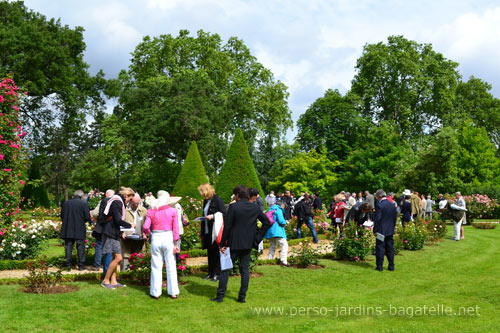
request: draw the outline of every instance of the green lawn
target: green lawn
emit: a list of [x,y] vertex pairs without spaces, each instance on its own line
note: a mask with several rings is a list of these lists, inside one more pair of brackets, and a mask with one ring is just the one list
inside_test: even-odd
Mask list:
[[[110,331],[114,330],[184,332],[272,332],[341,331],[364,332],[377,331],[422,332],[440,331],[485,332],[498,331],[500,326],[500,240],[500,229],[482,230],[467,227],[465,241],[453,242],[447,236],[439,245],[426,247],[418,252],[403,251],[396,259],[396,272],[377,272],[373,261],[356,263],[321,260],[327,268],[320,270],[303,270],[273,266],[262,266],[257,269],[264,274],[259,278],[252,278],[246,304],[236,303],[239,278],[231,278],[227,297],[222,304],[214,304],[208,299],[215,296],[216,284],[204,281],[198,276],[183,278],[188,283],[180,287],[181,293],[177,301],[164,297],[157,301],[148,298],[148,287],[130,286],[121,290],[110,291],[101,288],[97,282],[78,282],[79,291],[61,295],[30,295],[19,292],[19,285],[0,286],[0,319],[3,331]],[[473,315],[428,315],[410,315],[412,311],[423,311],[423,307],[436,307],[441,306],[455,312],[461,307],[474,307]],[[284,315],[258,315],[253,312],[258,307],[283,307]],[[358,315],[363,311],[383,311],[381,315]],[[343,307],[351,307],[351,314],[336,315],[338,311],[348,311]],[[396,314],[403,308],[407,315]],[[327,315],[315,314],[321,311]],[[449,227],[448,236],[453,232]]]

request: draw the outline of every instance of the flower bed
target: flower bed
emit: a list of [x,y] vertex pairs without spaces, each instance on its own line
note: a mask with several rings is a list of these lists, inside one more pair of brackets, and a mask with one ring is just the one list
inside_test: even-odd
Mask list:
[[51,220],[39,221],[33,219],[33,220],[25,222],[19,221],[14,222],[10,225],[1,229],[0,232],[0,259],[12,259],[21,260],[27,258],[36,258],[41,251],[42,250],[43,242],[51,237],[56,233],[58,233],[59,224],[52,222]]
[[343,229],[338,238],[335,238],[333,244],[333,249],[337,259],[355,261],[362,261],[366,259],[368,255],[374,251],[375,243],[375,238],[371,229],[359,228],[355,222],[351,222],[350,224],[346,224]]
[[480,229],[495,229],[499,223],[500,222],[472,222],[472,226],[475,228]]

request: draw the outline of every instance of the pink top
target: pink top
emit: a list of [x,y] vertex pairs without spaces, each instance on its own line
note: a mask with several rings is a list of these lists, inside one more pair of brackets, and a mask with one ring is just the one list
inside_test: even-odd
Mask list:
[[159,207],[148,210],[145,222],[143,226],[143,231],[146,236],[152,231],[160,230],[173,231],[173,237],[174,241],[179,240],[179,232],[177,210],[167,205]]

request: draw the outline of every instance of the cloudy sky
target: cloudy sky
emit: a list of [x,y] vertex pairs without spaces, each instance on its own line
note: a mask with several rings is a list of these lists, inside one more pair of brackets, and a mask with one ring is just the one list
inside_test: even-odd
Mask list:
[[[145,35],[178,34],[179,30],[186,29],[194,33],[199,29],[218,34],[225,40],[233,35],[242,39],[261,63],[272,70],[276,77],[287,85],[290,93],[289,104],[295,121],[317,97],[321,97],[328,88],[337,89],[343,93],[350,89],[356,59],[360,57],[363,45],[385,41],[389,35],[401,35],[421,43],[432,43],[434,49],[450,59],[460,63],[459,71],[465,79],[473,75],[493,84],[492,94],[500,98],[500,2],[485,0],[464,1],[456,0],[413,1],[399,0],[275,0],[85,0],[24,0],[28,7],[49,17],[60,18],[62,23],[71,26],[82,26],[85,30],[84,36],[87,47],[85,57],[93,73],[102,68],[108,77],[115,77],[120,70],[128,67],[130,54]],[[287,138],[293,138],[295,132],[290,132]]]

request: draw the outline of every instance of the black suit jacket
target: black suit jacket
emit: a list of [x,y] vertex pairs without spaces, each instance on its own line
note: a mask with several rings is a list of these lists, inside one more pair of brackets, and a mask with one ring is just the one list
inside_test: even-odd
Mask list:
[[394,235],[396,222],[397,218],[397,211],[394,205],[386,199],[378,202],[375,213],[374,224],[374,233],[379,233],[385,236],[390,236]]
[[90,211],[87,202],[78,198],[74,198],[64,202],[61,210],[61,214],[62,224],[60,232],[60,239],[86,239],[86,228],[85,223],[90,221]]
[[[230,205],[227,215],[224,221],[224,228],[220,246],[227,246],[231,248],[231,250],[249,250],[257,246],[270,226],[270,222],[266,215],[262,212],[256,204],[250,202],[246,199],[242,199],[237,202]],[[257,218],[262,222],[262,226],[259,230],[257,226]]]
[[[214,220],[205,220],[200,223],[201,227],[200,232],[201,237],[202,249],[207,249],[211,245],[212,241],[212,232]],[[226,211],[225,205],[222,199],[218,195],[214,194],[210,202],[207,215],[216,214],[214,213],[221,212],[225,217]],[[202,210],[203,210],[208,200],[206,198],[203,202]],[[208,233],[204,232],[208,229]]]

